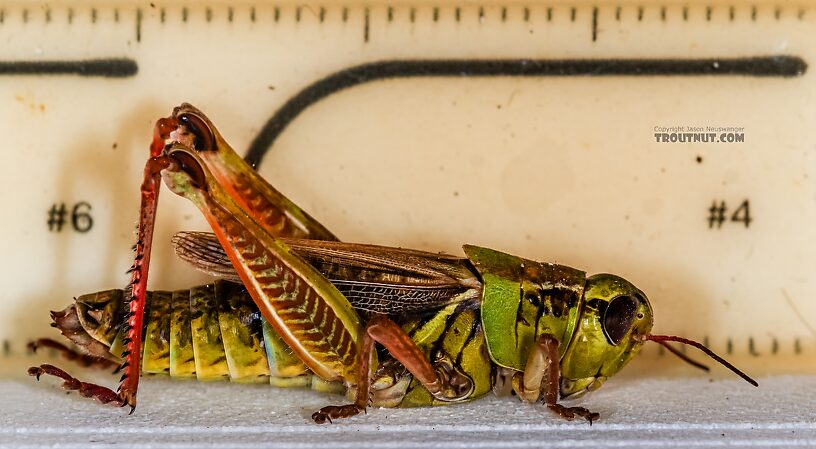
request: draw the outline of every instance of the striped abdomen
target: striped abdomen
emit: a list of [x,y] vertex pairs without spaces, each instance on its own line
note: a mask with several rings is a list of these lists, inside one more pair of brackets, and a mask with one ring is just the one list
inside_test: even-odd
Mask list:
[[[146,322],[143,347],[142,372],[146,374],[167,374],[174,378],[193,378],[204,381],[219,380],[248,383],[270,383],[277,386],[312,386],[321,390],[336,390],[342,387],[331,385],[312,375],[261,316],[248,293],[241,285],[219,280],[213,284],[199,286],[186,290],[148,292]],[[122,349],[120,333],[111,345],[110,352],[119,357]],[[122,296],[122,290],[111,290],[94,294]]]

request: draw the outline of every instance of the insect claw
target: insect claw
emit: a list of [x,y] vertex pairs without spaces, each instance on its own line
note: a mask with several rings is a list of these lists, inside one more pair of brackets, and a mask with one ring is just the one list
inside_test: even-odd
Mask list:
[[135,410],[135,405],[131,405],[131,409],[129,413],[128,414],[128,415],[132,415]]
[[39,367],[30,367],[28,370],[28,374],[35,377],[38,382],[40,380],[40,376],[42,373],[42,369]]

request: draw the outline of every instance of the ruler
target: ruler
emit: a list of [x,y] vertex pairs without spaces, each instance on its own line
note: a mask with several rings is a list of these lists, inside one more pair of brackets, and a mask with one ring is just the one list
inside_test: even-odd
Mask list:
[[[344,240],[458,253],[463,242],[487,246],[529,258],[622,275],[646,291],[656,312],[655,331],[706,340],[716,351],[763,366],[803,366],[816,350],[816,238],[816,155],[815,8],[787,3],[492,3],[242,4],[159,2],[75,2],[0,6],[0,120],[5,124],[2,175],[5,217],[0,243],[3,255],[0,333],[5,355],[22,353],[27,339],[50,334],[48,310],[65,308],[76,295],[126,285],[142,169],[154,121],[185,100],[205,111],[231,143],[253,161],[264,176]],[[176,260],[167,241],[174,231],[207,227],[192,205],[170,194],[162,195],[151,284],[153,288],[181,288],[209,280]]]

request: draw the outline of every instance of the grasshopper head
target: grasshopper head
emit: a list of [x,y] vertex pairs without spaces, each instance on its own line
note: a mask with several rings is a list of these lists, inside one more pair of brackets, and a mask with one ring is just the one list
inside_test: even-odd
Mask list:
[[708,371],[708,367],[689,358],[668,344],[668,342],[677,342],[697,348],[753,385],[758,385],[754,380],[700,343],[683,337],[651,334],[653,315],[651,307],[644,293],[623,278],[609,274],[599,274],[587,278],[584,291],[584,303],[576,330],[561,361],[561,397],[574,396],[599,388],[606,379],[620,371],[640,350],[646,341],[654,341],[693,366]]
[[640,350],[653,325],[653,315],[651,307],[644,293],[623,278],[609,274],[599,274],[587,278],[584,293],[584,304],[575,333],[561,362],[562,377],[561,392],[562,397],[579,394],[599,388],[606,379],[621,370]]

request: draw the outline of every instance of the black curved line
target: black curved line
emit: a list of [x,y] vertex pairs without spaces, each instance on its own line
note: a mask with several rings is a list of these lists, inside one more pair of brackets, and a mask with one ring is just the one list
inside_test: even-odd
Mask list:
[[245,158],[254,168],[259,166],[265,154],[288,125],[308,107],[337,92],[361,84],[383,79],[421,77],[536,77],[567,76],[698,76],[794,77],[803,75],[807,69],[805,61],[795,56],[770,56],[764,57],[688,59],[590,59],[556,60],[505,59],[493,60],[399,60],[368,63],[336,72],[306,87],[285,103],[266,123],[252,142]]
[[121,78],[135,76],[138,71],[138,66],[135,60],[128,58],[110,58],[106,59],[69,60],[57,61],[0,61],[0,75],[76,75],[86,77],[96,77]]

